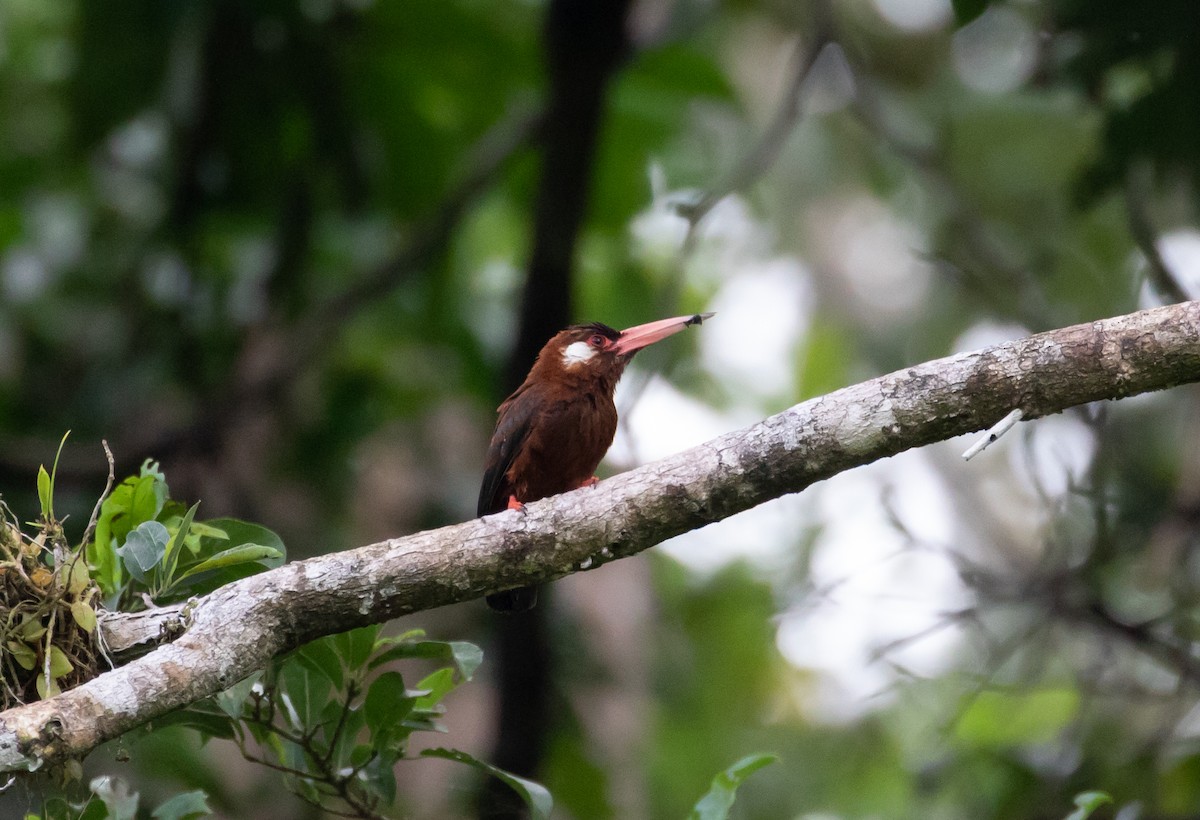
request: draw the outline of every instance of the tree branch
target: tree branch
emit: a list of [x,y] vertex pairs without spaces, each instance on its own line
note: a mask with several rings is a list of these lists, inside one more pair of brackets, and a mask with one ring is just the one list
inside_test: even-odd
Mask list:
[[279,654],[321,636],[509,588],[543,582],[635,554],[663,540],[806,487],[839,472],[922,445],[986,428],[1018,406],[1029,420],[1076,405],[1167,388],[1200,379],[1200,302],[1187,302],[1059,330],[918,365],[804,402],[754,425],[584,489],[481,519],[290,564],[221,588],[192,605],[186,631],[173,642],[60,696],[0,713],[0,771],[13,771],[80,754],[145,722],[229,687]]

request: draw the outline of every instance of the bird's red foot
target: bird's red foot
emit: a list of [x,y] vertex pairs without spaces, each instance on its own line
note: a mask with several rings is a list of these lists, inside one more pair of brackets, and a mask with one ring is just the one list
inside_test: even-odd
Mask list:
[[595,487],[601,480],[596,476],[592,476],[582,482],[579,486],[579,488],[590,487]]
[[525,505],[514,496],[510,495],[506,508],[512,510],[524,511]]

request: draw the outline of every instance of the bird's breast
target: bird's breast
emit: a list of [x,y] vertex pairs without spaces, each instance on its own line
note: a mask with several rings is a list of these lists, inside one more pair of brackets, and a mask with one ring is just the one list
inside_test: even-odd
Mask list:
[[525,501],[533,501],[576,488],[592,476],[612,442],[617,424],[617,414],[611,398],[585,392],[571,397],[557,400],[543,407],[534,420],[527,440],[512,465],[508,477],[518,499]]

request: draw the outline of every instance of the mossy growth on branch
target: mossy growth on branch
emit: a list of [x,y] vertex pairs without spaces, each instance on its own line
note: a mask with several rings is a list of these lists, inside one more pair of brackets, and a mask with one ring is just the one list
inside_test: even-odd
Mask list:
[[170,499],[166,478],[155,461],[146,460],[138,473],[113,486],[112,457],[105,445],[110,467],[110,478],[77,545],[71,546],[63,522],[54,513],[54,489],[58,457],[52,470],[38,469],[37,486],[42,513],[23,529],[18,517],[0,497],[0,678],[4,709],[52,696],[92,679],[112,666],[104,651],[102,621],[106,610],[131,611],[180,601],[283,562],[285,551],[279,536],[264,527],[233,519],[195,520],[198,503],[190,507]]
[[54,482],[58,459],[56,455],[54,470],[47,472],[44,466],[38,472],[37,487],[42,510],[36,521],[31,523],[33,535],[23,531],[11,508],[0,498],[0,677],[4,709],[56,695],[96,676],[105,666],[97,628],[97,605],[102,592],[91,576],[82,543],[73,548],[67,542],[62,521],[55,516],[53,505]]

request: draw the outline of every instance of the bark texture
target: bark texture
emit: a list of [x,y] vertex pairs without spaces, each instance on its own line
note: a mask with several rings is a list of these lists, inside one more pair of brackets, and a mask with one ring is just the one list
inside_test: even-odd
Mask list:
[[[1087,402],[1118,398],[1200,380],[1200,302],[1188,302],[1054,331],[915,366],[804,402],[759,423],[587,488],[465,523],[293,563],[224,587],[182,609],[157,616],[111,618],[103,628],[129,646],[182,634],[145,655],[57,697],[0,713],[0,770],[34,769],[49,760],[78,755],[151,719],[226,688],[279,654],[317,637],[513,587],[540,583],[637,553],[661,541],[811,485],[838,472],[929,443],[986,428],[1017,407],[1029,420]],[[164,622],[175,626],[161,637]]]

